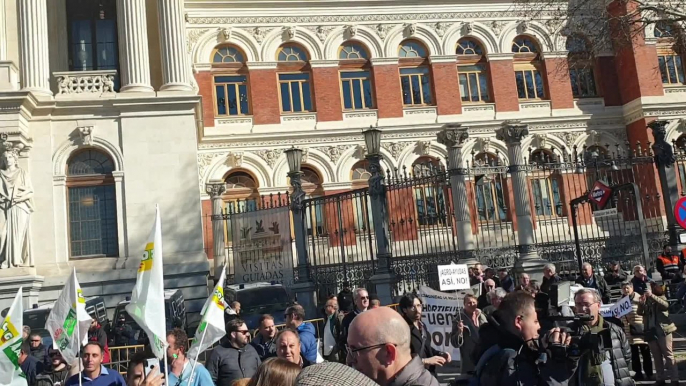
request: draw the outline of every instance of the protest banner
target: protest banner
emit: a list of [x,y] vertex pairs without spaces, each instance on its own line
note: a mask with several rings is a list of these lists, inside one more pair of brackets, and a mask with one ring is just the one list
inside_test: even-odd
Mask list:
[[450,340],[452,329],[452,321],[458,311],[462,309],[464,294],[450,294],[437,291],[425,286],[420,286],[417,294],[421,298],[423,305],[422,320],[431,338],[431,346],[437,350],[449,353],[453,360],[459,360],[460,356],[459,348],[452,345]]
[[437,266],[440,286],[440,290],[443,291],[469,289],[470,287],[469,271],[467,265],[461,264],[453,264]]
[[600,312],[603,317],[611,317],[620,318],[628,314],[632,311],[632,303],[630,298],[627,296],[614,303],[605,305],[601,305]]

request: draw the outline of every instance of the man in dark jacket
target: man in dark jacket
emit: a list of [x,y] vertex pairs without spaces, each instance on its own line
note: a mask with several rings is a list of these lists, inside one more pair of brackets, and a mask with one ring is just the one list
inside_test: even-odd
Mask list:
[[563,280],[556,273],[556,268],[554,264],[546,264],[543,271],[544,277],[539,291],[548,294],[552,285],[558,283]]
[[354,303],[352,290],[351,292],[349,282],[343,282],[343,289],[338,293],[337,297],[337,301],[339,306],[339,310],[343,313],[346,314],[353,311],[353,307]]
[[107,335],[104,329],[96,319],[92,319],[91,325],[88,332],[88,341],[98,343],[103,350],[103,358],[102,363],[106,364],[110,363],[110,357],[108,339]]
[[498,272],[500,283],[500,287],[502,288],[507,292],[513,292],[515,287],[513,278],[509,275],[507,269],[503,268],[498,271]]
[[347,343],[348,330],[352,322],[356,316],[363,312],[367,310],[369,306],[369,296],[367,291],[363,288],[357,288],[354,292],[354,299],[355,309],[344,317],[341,324],[341,331],[339,345],[341,348],[346,347]]
[[403,317],[410,327],[411,343],[411,353],[420,357],[424,365],[428,367],[429,371],[434,375],[436,366],[440,367],[447,363],[449,363],[452,359],[449,353],[439,351],[431,346],[431,337],[425,326],[421,321],[423,306],[420,298],[413,293],[403,295],[399,303],[399,309]]
[[268,358],[276,356],[276,352],[275,339],[277,332],[274,322],[274,319],[272,315],[265,314],[260,317],[259,321],[258,334],[252,341],[250,344],[254,347],[262,361],[266,360]]
[[26,340],[22,342],[20,353],[18,360],[20,367],[22,371],[25,375],[28,386],[35,386],[37,376],[43,372],[44,368],[43,362],[39,360],[35,357],[31,355],[31,347],[29,341]]
[[35,358],[45,366],[47,366],[50,362],[48,354],[48,348],[42,344],[42,340],[39,334],[33,334],[29,335],[30,351],[30,355]]
[[[523,292],[513,292],[504,297],[498,308],[488,319],[488,323],[482,326],[480,331],[481,339],[473,355],[478,364],[476,374],[479,384],[483,386],[530,386],[547,385],[566,386],[573,375],[578,363],[577,359],[567,358],[564,352],[554,354],[548,349],[553,344],[559,347],[569,346],[571,336],[555,328],[546,333],[543,338],[539,340],[539,324],[535,308],[535,300],[530,294]],[[546,352],[548,359],[542,362],[540,352]]]
[[340,343],[341,327],[343,316],[338,310],[338,304],[336,300],[332,298],[326,301],[324,312],[324,329],[320,336],[323,345],[322,350],[323,359],[327,361],[345,363],[346,351],[338,344]]
[[583,263],[582,268],[582,275],[576,279],[576,283],[581,285],[586,288],[596,289],[599,293],[601,297],[603,303],[608,304],[610,303],[610,293],[609,288],[606,282],[602,276],[593,273],[593,267],[588,263]]
[[257,352],[249,343],[250,332],[242,319],[234,319],[227,323],[226,330],[226,335],[214,349],[210,357],[206,363],[206,367],[209,372],[212,379],[216,386],[230,386],[236,380],[244,378],[251,378],[256,372],[261,362]]
[[600,314],[601,296],[596,290],[585,288],[575,292],[575,313],[593,316],[592,320],[584,326],[584,330],[596,333],[604,329],[610,329],[612,343],[612,347],[609,351],[609,357],[604,353],[596,353],[592,351],[584,352],[580,358],[579,367],[575,376],[578,385],[594,385],[613,384],[617,386],[633,386],[635,383],[630,374],[631,362],[631,352],[629,343],[622,327],[604,320]]
[[623,283],[627,280],[627,276],[625,272],[621,268],[620,264],[615,261],[609,265],[609,269],[607,273],[605,273],[604,278],[606,282],[609,286],[619,285]]
[[359,314],[351,324],[348,339],[348,360],[353,367],[370,378],[381,386],[439,386],[438,382],[424,366],[421,359],[418,355],[413,356],[411,350],[411,341],[409,325],[398,313],[386,306]]
[[482,310],[488,306],[491,305],[489,292],[496,288],[496,284],[494,280],[488,279],[484,281],[481,295],[477,299],[477,307]]

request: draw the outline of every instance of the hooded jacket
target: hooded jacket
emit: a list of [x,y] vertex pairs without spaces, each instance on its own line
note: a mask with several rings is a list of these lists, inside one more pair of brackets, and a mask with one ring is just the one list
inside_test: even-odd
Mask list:
[[317,355],[317,345],[316,332],[315,328],[311,323],[307,322],[303,322],[297,329],[298,333],[300,337],[301,349],[301,354],[311,363],[316,363]]
[[540,354],[533,350],[520,338],[505,330],[500,321],[498,310],[493,315],[488,317],[488,323],[482,326],[480,333],[481,339],[474,354],[475,363],[492,346],[497,345],[503,349],[507,348],[512,350],[503,350],[492,357],[486,362],[482,370],[479,384],[485,386],[537,386],[542,385],[567,386],[577,367],[578,360],[567,358],[553,358],[549,356],[545,363],[537,363]]

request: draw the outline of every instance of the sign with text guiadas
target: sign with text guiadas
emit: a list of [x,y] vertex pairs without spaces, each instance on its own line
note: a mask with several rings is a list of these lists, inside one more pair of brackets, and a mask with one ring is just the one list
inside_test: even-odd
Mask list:
[[293,283],[293,255],[292,251],[289,206],[235,214],[231,214],[233,261],[236,283],[273,282],[289,285]]

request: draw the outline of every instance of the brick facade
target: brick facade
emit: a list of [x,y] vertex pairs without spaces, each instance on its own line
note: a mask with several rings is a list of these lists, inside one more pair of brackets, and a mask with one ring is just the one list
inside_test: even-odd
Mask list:
[[327,121],[338,121],[342,120],[342,108],[339,79],[338,67],[324,67],[322,68],[313,68],[312,70],[314,95],[318,121],[326,122]]
[[376,103],[379,118],[397,118],[403,116],[403,110],[399,77],[399,73],[398,64],[393,65],[376,65],[372,68]]
[[513,60],[497,60],[489,62],[488,69],[490,77],[490,85],[495,106],[497,112],[508,112],[519,111],[519,103],[514,74]]

